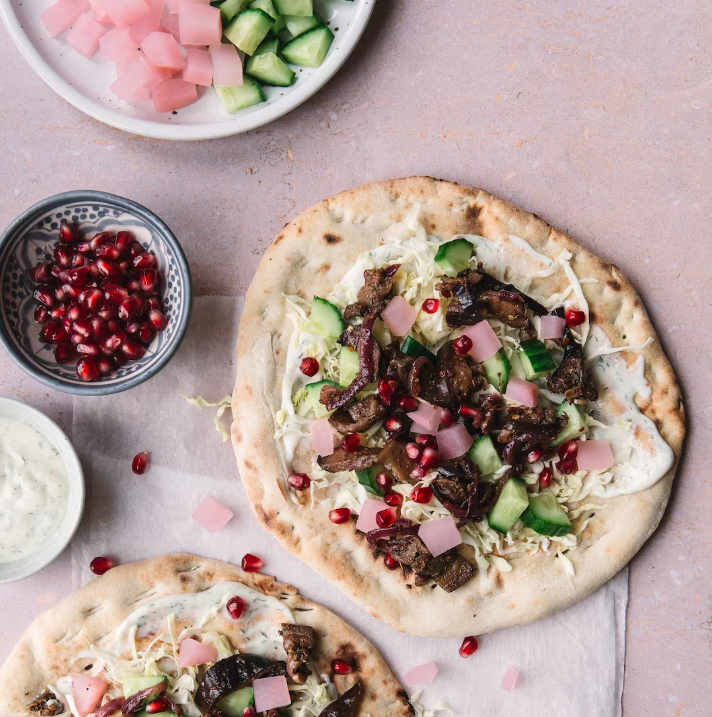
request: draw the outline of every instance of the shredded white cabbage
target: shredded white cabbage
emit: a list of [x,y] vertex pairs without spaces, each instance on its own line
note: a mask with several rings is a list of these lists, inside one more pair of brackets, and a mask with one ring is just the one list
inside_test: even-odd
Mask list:
[[231,396],[225,396],[222,400],[214,401],[208,401],[200,396],[196,397],[191,397],[185,394],[180,395],[190,404],[200,409],[211,408],[218,408],[214,420],[216,430],[222,434],[224,442],[228,440],[229,434],[225,426],[222,424],[221,419],[226,410],[231,407]]
[[[428,709],[423,706],[420,700],[422,694],[422,690],[411,695],[410,702],[414,710],[416,717],[436,717],[437,715],[454,717],[455,713],[446,701],[439,701],[432,709]],[[442,713],[448,713],[446,715]]]

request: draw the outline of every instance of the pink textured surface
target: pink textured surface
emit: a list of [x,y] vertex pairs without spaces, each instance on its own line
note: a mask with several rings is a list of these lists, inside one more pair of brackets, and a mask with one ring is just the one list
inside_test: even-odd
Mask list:
[[[617,3],[583,0],[575,5],[540,1],[473,3],[463,0],[428,3],[382,0],[360,45],[338,75],[313,99],[276,123],[246,135],[208,143],[172,144],[125,135],[87,118],[50,91],[30,69],[0,29],[0,134],[3,140],[0,222],[5,225],[32,203],[56,192],[83,187],[108,190],[144,203],[173,227],[188,253],[197,292],[243,295],[265,247],[286,221],[325,196],[368,180],[422,173],[480,185],[536,213],[620,266],[638,286],[684,387],[691,429],[671,504],[660,529],[632,563],[624,699],[625,714],[688,717],[708,716],[712,686],[707,674],[712,654],[711,483],[708,444],[712,423],[712,384],[704,379],[709,370],[709,274],[712,258],[710,235],[709,148],[712,8],[698,1],[627,0]],[[71,579],[67,552],[50,567],[19,584],[0,587],[0,659],[4,658],[30,619],[69,591]],[[0,393],[40,407],[68,431],[71,427],[71,399],[34,383],[1,354]]]

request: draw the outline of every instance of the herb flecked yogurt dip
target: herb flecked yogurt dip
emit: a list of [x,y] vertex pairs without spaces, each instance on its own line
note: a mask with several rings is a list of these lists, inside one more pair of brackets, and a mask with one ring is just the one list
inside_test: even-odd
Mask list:
[[0,565],[21,560],[37,552],[58,535],[68,511],[69,503],[69,479],[66,466],[57,448],[51,440],[29,424],[13,418],[0,417]]

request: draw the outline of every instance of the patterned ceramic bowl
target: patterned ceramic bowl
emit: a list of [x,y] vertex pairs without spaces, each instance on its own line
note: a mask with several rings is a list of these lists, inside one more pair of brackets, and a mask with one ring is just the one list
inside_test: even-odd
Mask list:
[[[192,292],[189,266],[179,243],[169,228],[153,213],[133,201],[99,191],[74,191],[50,197],[33,206],[13,222],[0,237],[0,342],[19,366],[40,382],[61,391],[84,395],[105,395],[129,389],[149,379],[165,366],[177,350],[187,330],[192,304]],[[157,257],[157,265],[163,275],[161,290],[167,326],[147,348],[145,356],[138,361],[131,361],[110,375],[86,384],[77,377],[74,363],[60,364],[54,359],[54,347],[40,341],[40,326],[32,319],[36,304],[33,298],[34,286],[28,275],[29,269],[39,263],[53,260],[53,248],[58,245],[58,227],[63,222],[73,222],[89,236],[101,231],[131,230],[140,243]]]

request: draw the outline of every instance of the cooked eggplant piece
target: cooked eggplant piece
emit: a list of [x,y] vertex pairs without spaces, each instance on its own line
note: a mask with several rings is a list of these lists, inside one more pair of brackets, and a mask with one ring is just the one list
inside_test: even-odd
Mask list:
[[320,713],[319,717],[356,717],[358,705],[360,701],[362,690],[360,682],[350,688],[350,689],[329,705]]

